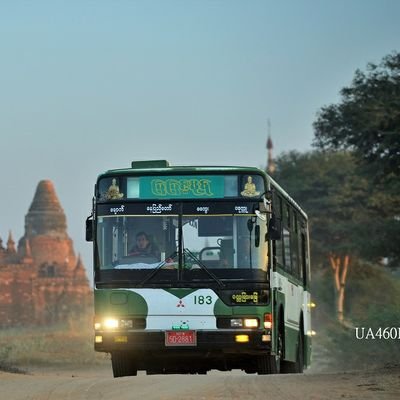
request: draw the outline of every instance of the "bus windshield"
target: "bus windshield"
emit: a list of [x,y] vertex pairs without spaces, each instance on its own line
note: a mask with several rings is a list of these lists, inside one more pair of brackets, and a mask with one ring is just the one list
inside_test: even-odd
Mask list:
[[[224,203],[201,205],[197,203],[171,203],[167,204],[142,204],[99,207],[97,221],[96,271],[130,271],[129,279],[141,279],[146,270],[155,270],[176,271],[169,273],[169,280],[191,279],[195,276],[200,280],[209,276],[195,271],[208,270],[224,279],[249,277],[249,271],[267,272],[268,260],[268,244],[265,240],[266,224],[259,220],[253,212],[253,204],[249,203],[240,205]],[[156,274],[153,281],[164,276],[166,274]]]

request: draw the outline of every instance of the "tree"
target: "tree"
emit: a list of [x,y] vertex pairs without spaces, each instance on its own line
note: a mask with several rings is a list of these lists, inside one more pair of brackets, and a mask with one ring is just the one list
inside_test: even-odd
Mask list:
[[358,173],[375,184],[370,186],[369,194],[370,200],[366,206],[369,212],[375,213],[375,218],[371,227],[375,241],[366,241],[371,245],[364,249],[364,256],[369,258],[388,257],[394,266],[400,262],[400,249],[397,245],[400,238],[400,103],[400,53],[394,52],[382,59],[381,63],[377,65],[372,63],[368,64],[366,73],[357,69],[351,85],[340,90],[341,100],[338,104],[333,104],[321,108],[314,123],[315,137],[314,145],[321,150],[341,150],[346,149],[352,151],[358,161],[359,169]]
[[317,120],[314,122],[315,138],[314,144],[321,149],[347,149],[352,151],[370,167],[369,171],[375,175],[377,180],[400,176],[400,53],[395,52],[384,57],[379,65],[368,63],[366,72],[357,69],[351,85],[340,90],[341,101],[337,104],[322,107],[317,116]]
[[276,170],[274,177],[296,200],[308,214],[310,223],[311,253],[313,264],[322,264],[329,265],[333,273],[334,286],[336,290],[336,308],[338,320],[344,323],[344,313],[345,291],[347,274],[353,260],[359,257],[368,249],[373,238],[370,232],[373,227],[373,222],[376,217],[376,212],[369,207],[371,182],[363,176],[358,175],[355,158],[350,152],[336,152],[324,153],[315,151],[306,153],[291,152],[280,156],[276,161]]

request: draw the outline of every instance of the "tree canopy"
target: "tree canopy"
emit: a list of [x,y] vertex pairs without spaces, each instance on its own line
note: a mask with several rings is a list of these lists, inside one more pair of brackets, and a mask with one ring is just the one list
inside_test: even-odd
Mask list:
[[339,103],[326,106],[321,108],[314,123],[315,137],[314,143],[319,149],[344,150],[351,150],[370,167],[369,171],[378,180],[386,180],[392,176],[397,179],[400,175],[400,53],[393,52],[382,59],[380,64],[369,63],[365,72],[357,70],[350,86],[344,88],[340,91],[341,99]]
[[274,178],[287,190],[306,212],[309,216],[312,251],[313,259],[319,259],[322,263],[330,253],[357,253],[357,242],[354,238],[355,222],[360,219],[359,212],[366,200],[366,183],[354,177],[354,158],[348,153],[324,153],[315,151],[304,153],[292,152],[282,155],[276,160],[277,168]]
[[[354,155],[357,167],[356,175],[368,182],[368,201],[365,205],[364,214],[369,216],[370,220],[369,228],[372,236],[365,241],[370,245],[364,248],[364,255],[367,259],[374,258],[378,253],[383,257],[388,257],[395,266],[400,260],[400,250],[397,244],[400,240],[400,56],[400,52],[393,52],[383,58],[379,64],[369,63],[365,72],[357,69],[350,87],[345,87],[340,91],[341,99],[338,103],[327,106],[321,108],[313,125],[315,133],[314,145],[320,150],[341,151],[350,151]],[[362,226],[355,226],[355,229],[362,230]]]
[[[356,156],[349,152],[328,152],[313,151],[304,153],[292,152],[280,155],[276,161],[277,168],[274,177],[281,184],[309,215],[312,252],[314,263],[320,264],[326,262],[330,254],[345,255],[362,258],[372,261],[377,261],[384,257],[389,257],[394,260],[399,259],[400,253],[397,245],[400,241],[399,221],[392,218],[391,206],[386,194],[375,189],[375,184],[358,168]],[[389,208],[388,212],[384,211]]]

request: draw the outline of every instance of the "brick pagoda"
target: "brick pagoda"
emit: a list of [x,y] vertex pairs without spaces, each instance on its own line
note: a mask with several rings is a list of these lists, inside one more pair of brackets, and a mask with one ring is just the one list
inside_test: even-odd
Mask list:
[[79,256],[75,254],[72,241],[67,232],[66,217],[56,194],[52,182],[48,180],[42,180],[38,185],[31,205],[25,219],[25,235],[19,240],[17,248],[10,232],[5,248],[0,237],[0,327],[27,325],[49,324],[59,322],[64,322],[72,318],[78,318],[91,308],[92,302],[91,291],[84,266]]

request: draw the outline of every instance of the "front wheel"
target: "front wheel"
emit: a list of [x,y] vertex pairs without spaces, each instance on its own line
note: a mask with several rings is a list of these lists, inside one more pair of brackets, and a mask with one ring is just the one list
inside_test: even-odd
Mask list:
[[304,338],[302,332],[299,332],[298,344],[296,358],[295,369],[295,373],[303,373],[304,369]]
[[283,364],[282,369],[282,373],[303,373],[304,369],[304,338],[302,332],[300,331],[299,333],[297,345],[296,357],[296,361],[294,362],[284,361]]
[[274,374],[277,373],[277,364],[276,357],[271,355],[263,355],[257,357],[257,371],[258,375]]
[[111,356],[113,374],[114,378],[126,376],[137,376],[137,370],[136,366],[133,361],[130,357],[122,353],[112,353]]

